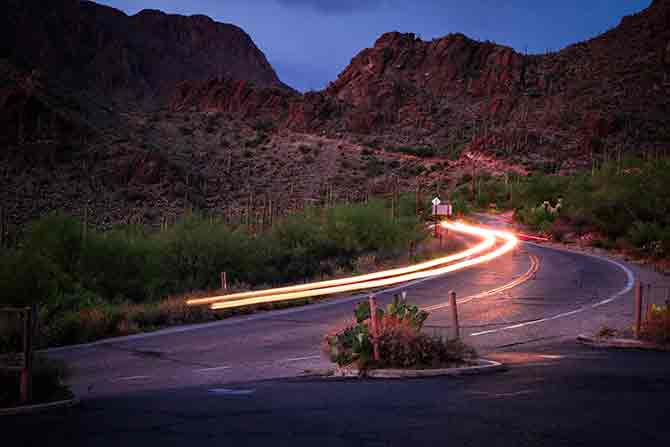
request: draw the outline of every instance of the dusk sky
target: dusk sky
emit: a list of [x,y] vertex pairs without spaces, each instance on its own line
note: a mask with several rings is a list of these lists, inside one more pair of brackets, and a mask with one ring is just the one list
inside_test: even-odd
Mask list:
[[622,16],[637,12],[649,6],[652,0],[567,0],[555,1],[533,0],[331,0],[104,0],[99,2],[121,9],[130,15],[146,8],[158,9],[171,13],[186,14],[205,14],[218,21],[238,25],[251,35],[284,82],[299,90],[321,89],[339,73],[361,49],[372,46],[378,35],[388,31],[412,32],[427,40],[454,32],[460,32],[479,40],[489,40],[511,46],[520,51],[535,53],[559,49],[572,43],[592,37],[618,24]]

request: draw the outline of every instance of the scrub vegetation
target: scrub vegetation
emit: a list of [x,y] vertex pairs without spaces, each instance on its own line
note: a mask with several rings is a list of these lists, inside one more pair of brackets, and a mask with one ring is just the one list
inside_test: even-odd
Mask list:
[[636,256],[658,259],[670,258],[670,159],[666,158],[647,160],[629,158],[615,162],[606,163],[597,169],[562,176],[537,173],[525,178],[511,177],[506,180],[499,178],[481,178],[477,180],[478,187],[477,206],[484,207],[491,203],[496,203],[498,207],[514,209],[516,220],[539,232],[547,234],[555,240],[580,240],[599,247],[620,249]]
[[21,305],[37,302],[41,305],[41,344],[50,346],[89,341],[107,336],[127,334],[177,324],[192,323],[220,318],[226,314],[217,314],[204,307],[186,307],[183,296],[206,295],[208,291],[220,288],[220,273],[225,271],[234,291],[246,288],[246,284],[275,286],[356,269],[358,259],[373,254],[378,258],[389,257],[402,253],[425,237],[425,232],[410,207],[400,207],[400,215],[393,220],[384,202],[372,201],[367,204],[344,204],[325,209],[310,209],[282,220],[266,231],[252,234],[242,226],[233,229],[219,220],[190,215],[160,232],[136,226],[121,226],[106,232],[85,229],[77,219],[61,214],[49,215],[30,224],[17,247],[4,252],[0,257],[0,294],[3,305]]
[[[423,325],[429,314],[396,295],[394,301],[385,308],[376,308],[376,336],[373,332],[372,317],[369,303],[359,303],[355,309],[355,321],[343,329],[325,336],[323,346],[324,353],[340,367],[354,367],[363,372],[370,369],[389,368],[416,369],[443,368],[462,365],[476,356],[475,351],[458,340],[445,340],[422,333]],[[374,360],[374,347],[375,340],[378,346],[379,358]]]

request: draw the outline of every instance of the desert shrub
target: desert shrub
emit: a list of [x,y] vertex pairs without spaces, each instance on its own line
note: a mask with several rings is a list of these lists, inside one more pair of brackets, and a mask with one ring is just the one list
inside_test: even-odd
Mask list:
[[193,290],[214,288],[218,286],[220,272],[225,271],[238,280],[245,280],[246,272],[256,266],[249,258],[253,250],[248,249],[252,241],[243,231],[234,231],[217,221],[211,221],[198,216],[187,216],[167,231],[157,236],[160,253],[160,269],[164,283],[161,287],[165,292],[176,293]]
[[124,318],[120,310],[117,306],[104,305],[105,306],[94,307],[82,309],[78,311],[70,311],[60,314],[58,318],[54,319],[50,322],[44,324],[43,336],[45,344],[49,346],[82,343],[96,340],[107,336],[116,334],[118,325]]
[[261,132],[257,132],[256,136],[250,140],[246,141],[245,146],[249,148],[255,148],[261,145],[266,143],[269,139],[269,138],[265,133]]
[[84,288],[90,290],[94,290],[102,297],[107,300],[120,299],[128,299],[134,301],[156,298],[161,289],[159,265],[161,248],[154,239],[120,230],[116,230],[102,234],[94,234],[88,239],[82,255],[81,272],[81,281]]
[[272,248],[272,263],[278,267],[282,279],[286,281],[310,277],[322,272],[321,260],[329,257],[335,253],[334,244],[328,239],[320,220],[319,216],[313,213],[307,213],[299,217],[291,217],[281,222],[273,228],[272,232],[266,240],[267,246]]
[[151,233],[139,227],[122,226],[103,233],[90,229],[84,239],[82,225],[76,220],[62,215],[51,215],[32,223],[19,247],[0,254],[0,294],[3,304],[20,305],[36,302],[40,303],[43,346],[85,342],[112,335],[119,335],[176,324],[207,321],[217,317],[207,309],[187,307],[173,300],[159,301],[161,297],[218,288],[221,272],[226,271],[230,282],[252,284],[282,284],[330,273],[336,268],[349,267],[353,260],[367,255],[382,256],[421,240],[426,234],[414,214],[413,202],[396,222],[390,218],[385,202],[373,202],[366,205],[339,205],[327,210],[309,210],[279,222],[269,231],[254,236],[241,229],[233,229],[217,221],[190,214],[162,232]]
[[656,343],[670,345],[670,305],[666,305],[661,306],[657,305],[653,305],[649,314],[642,327],[642,338]]
[[447,367],[461,363],[475,356],[474,351],[459,340],[453,340],[447,341],[431,337],[425,334],[407,330],[401,326],[393,328],[386,328],[381,332],[379,337],[380,367],[387,368],[402,368],[406,369],[415,368],[434,368]]
[[419,227],[417,217],[402,217],[396,222],[389,218],[384,202],[374,201],[365,206],[355,205],[340,205],[328,210],[325,230],[327,239],[334,244],[333,255],[343,263],[350,264],[357,253],[387,251],[396,247],[408,246],[410,242],[420,240],[426,233]]
[[666,257],[670,252],[670,228],[664,228],[659,224],[655,222],[645,222],[635,221],[628,232],[628,239],[638,251],[644,254],[656,257]]
[[604,326],[600,328],[596,334],[597,338],[611,338],[615,336],[616,336],[617,332],[616,330],[612,328],[607,326]]
[[434,157],[437,155],[437,150],[429,147],[392,147],[384,149],[388,152],[405,154],[423,158]]
[[58,282],[61,288],[68,289],[72,287],[76,281],[76,277],[80,264],[83,246],[82,225],[77,219],[59,213],[55,213],[38,220],[29,225],[25,239],[23,253],[30,253],[47,261],[53,268],[57,269]]
[[419,310],[417,306],[408,304],[406,300],[396,296],[393,302],[384,309],[378,307],[375,318],[377,329],[377,340],[379,351],[379,361],[373,360],[373,338],[371,333],[372,319],[369,303],[361,303],[354,309],[355,323],[338,332],[325,335],[323,347],[324,351],[332,361],[341,366],[354,364],[361,370],[372,368],[419,368],[446,367],[456,363],[460,363],[475,355],[474,351],[459,341],[447,341],[431,337],[421,332],[424,322],[428,316],[427,312]]
[[362,323],[359,323],[348,327],[337,333],[327,335],[324,341],[324,351],[334,363],[343,366],[357,363],[362,369],[369,363],[372,358],[372,344],[368,326]]
[[371,155],[367,160],[365,165],[365,169],[366,175],[372,177],[382,175],[385,171],[385,165],[383,161]]
[[58,266],[45,257],[38,253],[22,250],[24,251],[12,251],[0,256],[0,295],[2,299],[1,303],[7,305],[25,305],[50,299],[58,294],[65,285],[70,285],[71,280],[62,273]]
[[[71,398],[72,394],[64,383],[68,375],[68,371],[63,361],[48,360],[40,356],[36,356],[33,364],[32,387],[32,403],[44,403]],[[6,407],[18,405],[19,401],[19,393],[20,389],[19,385],[20,379],[18,373],[12,372],[0,371],[0,407]]]

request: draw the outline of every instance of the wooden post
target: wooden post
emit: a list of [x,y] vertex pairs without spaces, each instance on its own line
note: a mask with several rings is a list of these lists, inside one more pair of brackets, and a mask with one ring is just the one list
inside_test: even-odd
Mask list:
[[451,309],[453,326],[454,328],[454,337],[456,340],[460,339],[460,331],[458,315],[457,304],[456,299],[456,295],[455,291],[449,291],[449,300]]
[[32,398],[32,386],[31,382],[32,376],[32,372],[33,340],[37,317],[37,305],[33,305],[23,313],[24,317],[23,349],[24,363],[20,378],[20,402],[23,404],[28,403]]
[[396,222],[399,218],[400,214],[400,203],[399,184],[399,180],[397,176],[395,176],[394,189],[394,195],[395,199],[394,200],[396,204],[395,211],[394,219]]
[[5,217],[5,211],[4,207],[0,206],[0,248],[4,248],[5,246],[6,227],[5,222],[6,222]]
[[86,203],[84,210],[84,216],[82,236],[83,243],[86,244],[87,237],[88,223],[88,216],[89,210],[88,203]]
[[370,294],[369,297],[370,317],[371,325],[371,332],[373,348],[373,357],[375,361],[379,361],[380,359],[378,341],[378,333],[376,313],[376,303],[374,294]]
[[471,188],[472,200],[473,204],[475,203],[476,199],[476,173],[474,164],[473,163],[472,172]]
[[421,186],[419,182],[417,182],[416,197],[415,196],[416,204],[416,215],[419,216],[421,207],[420,206],[420,190]]
[[638,279],[635,283],[635,314],[634,335],[636,339],[640,339],[641,329],[642,310],[643,302],[643,290],[641,282]]
[[221,272],[220,276],[221,282],[221,289],[223,290],[227,290],[227,272]]

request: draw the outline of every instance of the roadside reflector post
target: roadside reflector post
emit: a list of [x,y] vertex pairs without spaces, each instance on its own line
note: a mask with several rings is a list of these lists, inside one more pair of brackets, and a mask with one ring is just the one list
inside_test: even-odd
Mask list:
[[460,331],[458,315],[457,304],[456,299],[456,295],[455,291],[449,291],[449,300],[451,309],[452,319],[454,330],[454,339],[459,340],[460,338]]
[[636,339],[639,339],[641,334],[641,330],[643,298],[643,290],[641,282],[638,279],[635,283],[635,314],[634,335]]
[[373,348],[373,357],[376,362],[380,360],[378,340],[377,316],[376,307],[376,302],[374,294],[370,294],[369,297],[370,317],[371,325],[371,332]]

